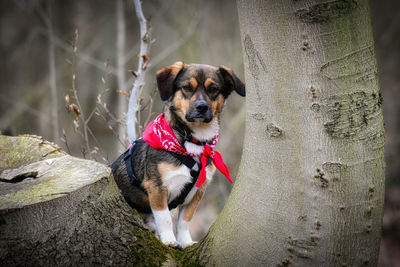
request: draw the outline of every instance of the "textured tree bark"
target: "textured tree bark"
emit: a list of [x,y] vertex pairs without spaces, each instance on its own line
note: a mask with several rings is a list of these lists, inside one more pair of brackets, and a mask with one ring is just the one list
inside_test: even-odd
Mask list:
[[219,266],[353,266],[376,266],[379,249],[384,192],[383,123],[381,108],[382,101],[378,86],[376,65],[369,13],[368,1],[343,0],[325,1],[293,1],[237,0],[244,54],[246,89],[246,131],[242,160],[238,177],[228,202],[207,236],[200,245],[203,263]]

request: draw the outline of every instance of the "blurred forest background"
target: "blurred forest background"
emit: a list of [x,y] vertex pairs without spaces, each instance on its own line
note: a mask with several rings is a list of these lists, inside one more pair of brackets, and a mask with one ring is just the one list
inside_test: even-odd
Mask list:
[[[127,146],[123,125],[129,93],[135,77],[127,70],[137,70],[139,46],[139,25],[132,0],[122,0],[109,1],[103,0],[70,1],[32,0],[0,0],[0,80],[0,132],[7,135],[36,134],[56,143],[64,150],[76,156],[90,158],[106,163],[114,160]],[[142,110],[139,114],[139,133],[149,119],[153,119],[163,108],[156,89],[155,72],[179,60],[189,63],[203,63],[218,66],[222,64],[231,67],[244,81],[241,45],[236,5],[234,1],[174,0],[145,0],[142,5],[145,16],[150,19],[153,41],[149,55],[150,59],[147,69],[146,82],[142,95]],[[386,134],[385,156],[386,160],[386,196],[383,235],[380,258],[380,266],[400,266],[400,15],[400,2],[395,0],[370,1],[376,53],[378,61],[380,85],[384,99],[383,106]],[[234,178],[239,166],[244,132],[245,100],[237,95],[232,93],[224,111],[218,148],[222,152]],[[210,185],[191,226],[194,239],[203,237],[227,199],[232,186],[218,173]],[[71,90],[74,82],[81,108],[80,112],[89,118],[87,125],[91,131],[88,135],[90,150],[88,151],[82,134],[83,122],[77,123],[76,109],[69,106],[76,101]],[[77,49],[74,53],[71,42],[76,44]]]

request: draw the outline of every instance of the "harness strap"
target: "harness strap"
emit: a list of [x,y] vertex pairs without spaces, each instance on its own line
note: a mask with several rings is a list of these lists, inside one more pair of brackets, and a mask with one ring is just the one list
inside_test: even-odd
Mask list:
[[141,181],[139,180],[138,179],[134,173],[132,166],[132,154],[135,147],[140,139],[138,139],[134,141],[129,148],[124,154],[124,160],[126,165],[126,169],[129,177],[130,178],[130,182],[131,184],[140,188],[143,190],[145,190],[144,189],[141,184]]
[[[191,157],[182,155],[168,151],[173,157],[179,160],[183,164],[190,169],[190,174],[192,178],[191,182],[186,184],[181,192],[181,194],[168,204],[168,208],[171,210],[184,203],[185,199],[192,189],[196,182],[199,176],[201,168],[201,164],[198,164],[198,169],[193,169],[198,163]],[[138,187],[143,191],[145,191],[142,185],[142,181],[139,180],[134,173],[132,165],[132,156],[135,146],[137,149],[138,142],[141,138],[134,141],[131,145],[128,150],[126,150],[123,156],[126,165],[126,169],[132,185]],[[211,160],[209,157],[207,160],[207,165],[211,164]]]
[[197,169],[199,170],[195,170],[194,167],[197,163],[192,157],[188,156],[186,156],[171,152],[169,152],[170,154],[180,161],[187,167],[191,170],[190,173],[192,180],[191,182],[186,184],[181,192],[181,194],[168,204],[168,208],[171,210],[184,203],[185,200],[187,196],[190,192],[195,184],[199,176],[201,167]]
[[193,143],[197,145],[201,145],[203,146],[209,143],[210,142],[204,141],[202,141],[198,140],[192,136],[192,134],[187,132],[180,128],[176,127],[172,128],[177,131],[180,136],[186,141]]

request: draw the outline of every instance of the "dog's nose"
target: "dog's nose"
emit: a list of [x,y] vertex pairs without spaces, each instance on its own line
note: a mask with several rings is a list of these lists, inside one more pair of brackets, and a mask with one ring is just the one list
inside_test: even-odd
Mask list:
[[208,111],[209,107],[207,103],[208,102],[206,102],[202,100],[197,102],[196,102],[195,106],[196,110],[200,113],[206,113]]

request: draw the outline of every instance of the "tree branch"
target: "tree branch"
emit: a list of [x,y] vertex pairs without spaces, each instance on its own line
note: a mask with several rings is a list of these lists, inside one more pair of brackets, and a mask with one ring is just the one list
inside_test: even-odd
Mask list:
[[144,84],[146,71],[146,66],[148,62],[148,54],[150,50],[151,40],[151,33],[149,25],[147,20],[144,16],[141,5],[140,0],[134,0],[135,7],[140,26],[140,48],[138,68],[136,73],[137,75],[136,79],[133,85],[130,97],[129,102],[127,117],[127,128],[129,143],[135,140],[137,136],[136,129],[136,114],[139,107],[139,98]]
[[[85,141],[86,151],[88,151],[90,156],[90,146],[88,136],[87,124],[85,118],[77,93],[76,84],[76,76],[75,72],[76,62],[77,44],[79,36],[78,34],[78,30],[76,30],[72,41],[72,50],[73,52],[71,65],[72,73],[72,90],[75,100],[80,112],[80,114],[76,114],[78,118],[80,118],[82,123],[83,131],[83,136]],[[85,158],[85,153],[84,156]]]
[[[95,58],[94,58],[87,54],[81,51],[77,51],[76,54],[79,58],[81,60],[99,69],[103,70],[105,69],[104,64],[104,62]],[[52,39],[53,44],[58,48],[60,48],[70,53],[71,45],[53,34]],[[36,28],[35,31],[40,34],[43,35],[47,36],[47,32],[45,29],[41,28]],[[108,67],[108,68],[112,74],[116,74],[116,69],[111,63]]]
[[[148,66],[147,71],[153,70],[151,69],[165,59],[171,54],[177,50],[188,41],[193,34],[200,20],[200,16],[194,19],[193,19],[182,38],[180,38],[168,47],[164,49],[163,50],[163,51],[152,59],[152,65]],[[135,78],[131,77],[127,82],[126,84],[129,85],[133,82]]]

